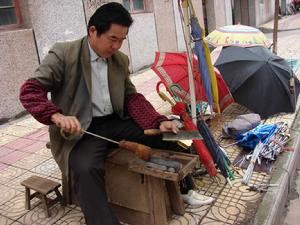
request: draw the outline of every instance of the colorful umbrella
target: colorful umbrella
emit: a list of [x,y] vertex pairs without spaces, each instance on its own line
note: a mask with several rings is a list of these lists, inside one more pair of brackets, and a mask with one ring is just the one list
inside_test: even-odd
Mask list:
[[[213,177],[217,175],[217,171],[215,167],[213,159],[209,151],[203,141],[204,140],[193,140],[193,145],[196,151],[199,156],[200,161],[203,163],[206,168],[209,175]],[[189,116],[186,111],[186,105],[182,102],[177,102],[172,108],[172,112],[175,114],[180,116],[184,123],[184,126],[186,130],[197,130],[197,128]]]
[[206,35],[205,40],[211,45],[216,46],[214,47],[221,46],[231,46],[231,45],[243,47],[260,46],[262,46],[269,47],[270,45],[266,37],[259,29],[253,27],[237,24],[239,25],[234,25],[224,26],[217,29],[212,32],[207,36]]
[[[190,91],[188,81],[188,73],[187,58],[186,54],[182,53],[164,53],[156,52],[155,60],[152,69],[159,77],[169,93],[174,97],[175,101],[183,101],[189,105],[190,103]],[[227,107],[234,102],[233,98],[219,71],[214,67],[215,76],[216,75],[218,91],[219,95],[219,103],[221,112]],[[195,92],[198,114],[200,111],[203,107],[203,101],[207,103],[207,98],[204,87],[203,87],[201,78],[198,68],[198,60],[195,58],[193,58],[193,65],[194,70],[193,72],[195,84]]]

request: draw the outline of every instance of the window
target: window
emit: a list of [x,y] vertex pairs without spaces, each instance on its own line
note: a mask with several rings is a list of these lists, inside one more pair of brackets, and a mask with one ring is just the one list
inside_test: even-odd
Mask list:
[[18,0],[0,0],[0,28],[8,28],[19,27],[21,24],[21,17],[19,8],[19,4]]
[[140,12],[144,12],[145,10],[145,5],[144,0],[123,0],[123,4],[126,9],[130,12],[133,13]]

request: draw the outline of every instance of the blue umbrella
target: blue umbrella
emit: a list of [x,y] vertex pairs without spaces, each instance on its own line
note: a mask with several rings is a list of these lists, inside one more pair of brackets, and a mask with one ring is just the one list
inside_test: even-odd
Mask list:
[[212,106],[213,102],[213,98],[211,88],[211,83],[210,74],[208,68],[207,61],[206,63],[204,48],[201,42],[202,40],[202,30],[199,25],[196,17],[192,16],[190,20],[191,22],[191,34],[195,42],[195,53],[198,59],[199,64],[198,65],[201,76],[201,80],[202,79],[209,104],[210,105]]
[[237,143],[238,141],[237,145],[251,150],[255,148],[255,147],[259,142],[266,143],[269,139],[276,131],[278,126],[275,124],[262,124],[260,125],[259,125],[253,129],[245,133],[241,134],[240,134],[236,137]]

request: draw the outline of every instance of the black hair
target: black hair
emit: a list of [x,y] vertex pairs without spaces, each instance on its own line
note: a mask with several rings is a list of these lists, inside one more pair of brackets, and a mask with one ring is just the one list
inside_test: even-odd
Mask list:
[[133,22],[133,20],[130,14],[127,10],[128,9],[124,8],[122,4],[115,2],[110,2],[99,7],[91,17],[88,24],[88,31],[91,26],[95,26],[97,31],[97,35],[100,35],[110,29],[111,24],[116,24],[127,27],[129,28]]

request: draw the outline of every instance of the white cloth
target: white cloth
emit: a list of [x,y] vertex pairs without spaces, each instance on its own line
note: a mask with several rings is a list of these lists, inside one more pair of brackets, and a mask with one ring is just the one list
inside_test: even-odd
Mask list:
[[108,85],[108,67],[106,59],[99,57],[93,50],[89,44],[90,57],[91,65],[91,76],[92,82],[91,80],[92,85],[91,89],[92,105],[92,111],[93,117],[96,117],[108,115],[113,113],[113,109],[111,101],[110,96]]

